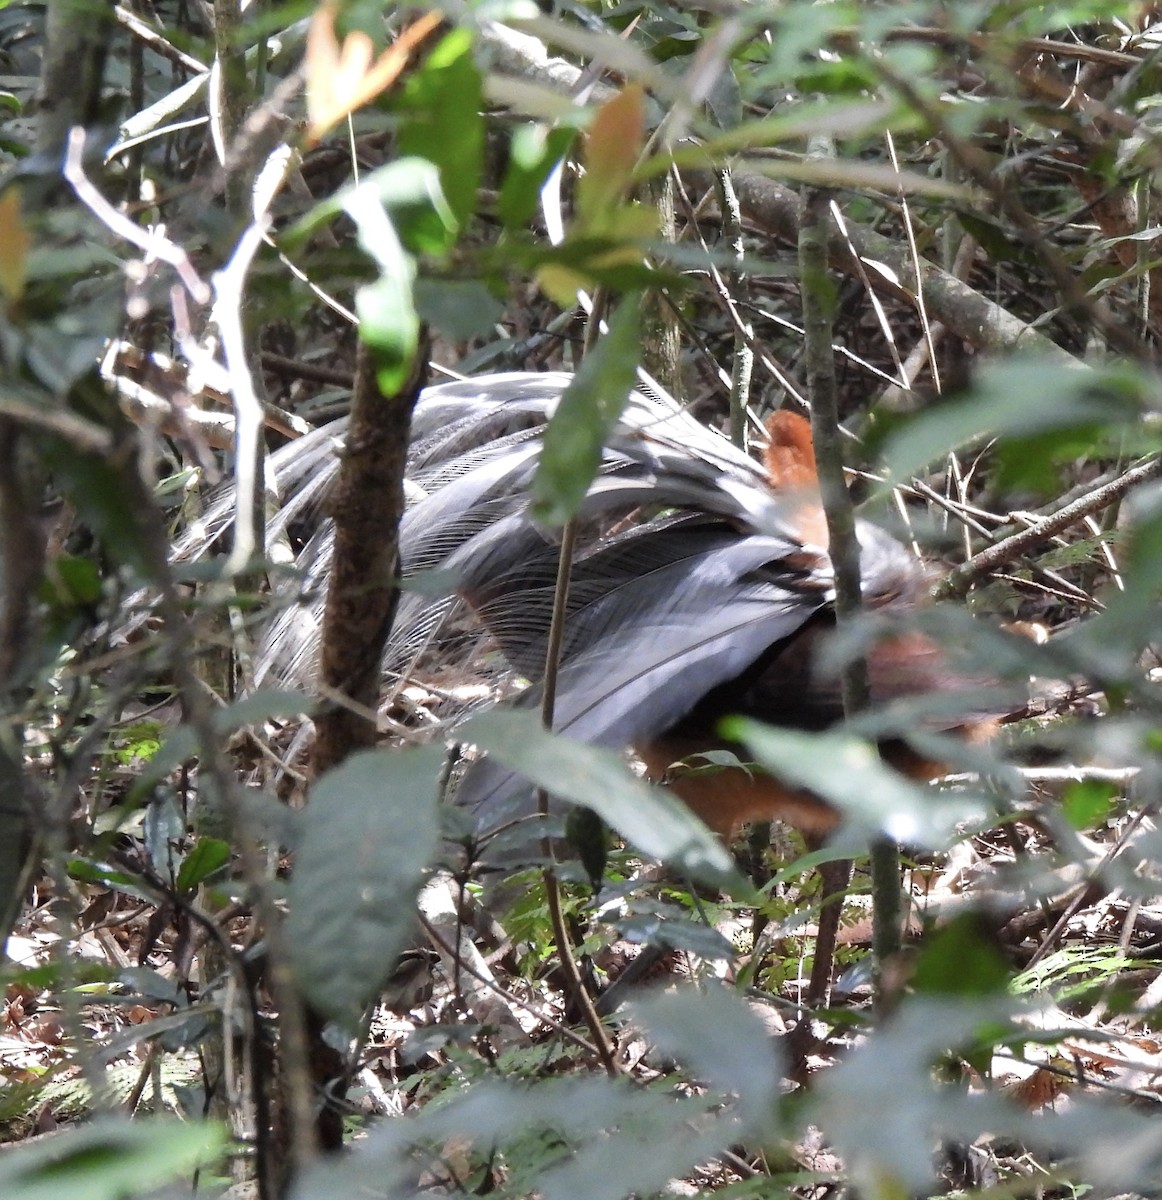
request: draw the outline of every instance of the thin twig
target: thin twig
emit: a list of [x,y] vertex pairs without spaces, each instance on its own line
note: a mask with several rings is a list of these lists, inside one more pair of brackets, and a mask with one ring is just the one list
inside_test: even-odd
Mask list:
[[[615,1056],[598,1013],[585,987],[572,950],[572,946],[562,907],[559,883],[553,865],[554,855],[551,840],[544,836],[541,841],[542,853],[548,862],[542,873],[548,907],[560,962],[574,1002],[579,1006],[603,1066],[610,1076],[617,1077],[619,1071]],[[547,729],[552,729],[556,695],[556,686],[565,627],[577,523],[574,516],[563,527],[544,675],[542,697],[542,721]],[[548,815],[548,792],[540,787],[537,791],[538,811],[542,818]]]
[[950,155],[969,178],[991,197],[1044,267],[1054,283],[1064,305],[1073,312],[1086,317],[1099,330],[1113,348],[1123,353],[1132,354],[1140,349],[1136,339],[1093,302],[1081,286],[1078,274],[1057,249],[1047,241],[1036,221],[1013,191],[998,184],[992,162],[987,160],[982,149],[952,130],[940,111],[919,89],[880,54],[872,53],[868,59],[886,84],[897,91],[914,114],[927,122],[934,135],[939,137]]
[[[861,604],[860,557],[853,509],[845,480],[839,430],[834,360],[831,350],[834,287],[827,270],[827,249],[830,232],[830,196],[825,190],[809,188],[802,193],[798,248],[805,343],[804,356],[821,497],[829,535],[829,551],[835,580],[837,621],[842,624],[858,615]],[[849,861],[821,872],[825,890],[808,993],[809,1005],[825,1004],[829,995],[835,944],[845,888],[851,872]],[[857,660],[845,666],[841,678],[844,714],[849,717],[867,706],[869,691],[866,662]]]
[[[741,449],[746,447],[746,417],[755,355],[752,345],[753,331],[749,326],[743,327],[736,325],[732,360],[730,402],[730,436],[733,443]],[[731,282],[736,286],[729,291],[733,298],[742,279],[741,268],[744,260],[745,246],[742,234],[741,209],[728,170],[723,169],[714,172],[718,189],[724,239],[731,248],[740,270],[732,273]]]
[[256,390],[247,350],[247,339],[242,326],[242,311],[245,281],[255,256],[265,240],[265,219],[252,223],[244,232],[226,268],[214,274],[214,317],[222,339],[222,347],[230,382],[235,418],[236,499],[233,542],[224,569],[227,575],[241,573],[254,558],[262,553],[265,529],[258,517],[259,472],[263,421],[263,405]]
[[1036,546],[1050,539],[1071,525],[1117,501],[1136,485],[1159,477],[1162,473],[1162,457],[1148,460],[1044,518],[1028,528],[987,548],[960,565],[931,590],[937,600],[964,596],[975,582],[999,566],[1013,561]]
[[1121,832],[1115,843],[1111,845],[1091,872],[1089,885],[1079,887],[1053,927],[1045,936],[1025,965],[1025,971],[1030,970],[1054,948],[1070,922],[1085,903],[1090,893],[1090,887],[1100,879],[1108,868],[1127,846],[1148,816],[1152,815],[1152,808],[1147,806],[1135,813]]
[[195,75],[207,74],[209,67],[175,46],[130,10],[121,5],[116,5],[113,10],[115,18],[137,38],[161,56],[188,70]]
[[207,304],[211,298],[210,288],[195,270],[185,250],[176,243],[165,237],[153,226],[146,232],[112,206],[84,173],[83,160],[86,136],[84,128],[74,127],[70,132],[62,173],[67,182],[72,186],[78,198],[112,233],[135,246],[148,258],[157,258],[173,268],[196,303]]

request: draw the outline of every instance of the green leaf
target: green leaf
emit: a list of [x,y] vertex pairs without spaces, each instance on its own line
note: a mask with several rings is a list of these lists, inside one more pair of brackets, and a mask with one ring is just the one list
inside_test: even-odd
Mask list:
[[916,961],[911,983],[916,992],[932,995],[983,996],[1004,993],[1012,970],[998,943],[993,926],[980,914],[968,912],[958,915],[926,937]]
[[738,886],[731,858],[718,840],[681,803],[633,775],[617,755],[605,749],[580,744],[546,731],[531,713],[500,710],[475,717],[460,728],[464,741],[471,741],[558,798],[593,809],[612,827],[647,855],[665,861],[697,878]]
[[131,994],[131,999],[135,1000],[139,997],[145,997],[151,1000],[159,1000],[180,1008],[189,1002],[183,987],[175,981],[150,968],[129,966],[118,970],[116,978]]
[[687,1065],[699,1081],[724,1094],[736,1095],[741,1120],[757,1129],[768,1123],[779,1093],[779,1082],[784,1076],[784,1066],[762,1021],[729,988],[712,986],[701,992],[690,990],[657,994],[634,1002],[632,1008],[662,1050]]
[[536,518],[551,524],[563,524],[576,513],[597,471],[604,442],[618,420],[635,382],[640,342],[639,298],[627,295],[609,321],[609,331],[583,361],[563,395],[545,433],[543,448],[531,490]]
[[194,847],[182,862],[177,875],[176,885],[179,892],[192,892],[206,879],[218,871],[229,862],[231,853],[229,844],[223,840],[203,837],[198,840]]
[[[1001,458],[1002,474],[1008,483],[1043,482],[1046,454],[1059,461],[1087,451],[1105,430],[1117,432],[1124,426],[1139,423],[1144,402],[1151,395],[1152,384],[1145,375],[1131,367],[1114,365],[1097,370],[1064,366],[1057,362],[1034,359],[1016,359],[983,367],[976,385],[962,400],[934,407],[889,440],[885,452],[890,482],[905,481],[948,453],[987,437],[1002,438]],[[1007,454],[1003,443],[1007,438],[1012,444]]]
[[47,598],[59,605],[85,606],[97,603],[102,595],[102,579],[95,563],[88,559],[69,555],[63,555],[53,561],[51,581],[47,581],[51,590]]
[[873,744],[843,732],[809,733],[773,728],[745,718],[727,718],[719,727],[725,737],[744,742],[753,752],[758,762],[781,780],[806,789],[830,803],[843,814],[853,832],[862,836],[883,832],[895,840],[918,846],[941,846],[962,820],[983,815],[981,804],[973,797],[946,795],[914,783],[885,764]]
[[0,1193],[8,1200],[122,1200],[144,1195],[167,1182],[190,1173],[214,1159],[225,1147],[224,1133],[218,1126],[202,1122],[105,1118],[78,1129],[68,1130],[37,1144],[7,1150],[0,1158]]
[[1118,974],[1132,968],[1134,964],[1117,945],[1086,946],[1079,943],[1071,943],[1061,950],[1048,955],[1018,974],[1012,981],[1011,990],[1016,995],[1044,993],[1053,996],[1059,1004],[1103,987],[1115,979]]
[[[366,192],[378,198],[381,206],[387,213],[402,245],[413,255],[442,255],[454,239],[457,230],[456,219],[443,193],[438,168],[426,157],[409,157],[396,160],[374,171],[362,182],[340,196],[343,211],[350,213],[349,203],[353,192]],[[378,246],[373,242],[363,247],[379,262]],[[396,251],[389,249],[393,258]]]
[[594,891],[599,891],[602,885],[607,864],[609,838],[608,829],[598,814],[588,807],[575,806],[567,813],[565,834],[567,842],[577,855]]
[[1028,243],[1011,235],[999,219],[986,212],[974,212],[965,208],[957,211],[957,218],[966,230],[978,241],[990,260],[997,264],[1021,264],[1027,267],[1036,261],[1036,253]]
[[473,215],[484,156],[484,136],[482,80],[471,56],[472,36],[470,29],[457,28],[445,37],[426,57],[418,69],[409,76],[402,98],[406,113],[398,133],[399,152],[431,160],[438,167],[442,189],[458,230],[464,229]]
[[[66,438],[45,434],[34,436],[41,456],[53,475],[55,483],[72,502],[81,520],[95,532],[108,552],[144,579],[151,578],[152,564],[144,548],[140,522],[151,520],[151,512],[142,512],[133,499],[136,489],[126,480],[125,471],[138,471],[137,461],[123,462],[83,449]],[[114,435],[125,436],[121,418],[110,406],[105,386],[93,370],[76,381],[70,395],[70,407]],[[58,407],[58,402],[45,394],[43,401],[47,408]]]
[[353,1033],[363,1009],[374,996],[412,932],[414,897],[426,868],[435,856],[438,834],[437,803],[444,752],[437,744],[414,749],[358,753],[317,782],[310,794],[289,891],[290,913],[286,928],[287,944],[302,992],[312,1004]]
[[[648,228],[648,234],[631,244],[610,236],[570,236],[559,245],[523,244],[515,240],[505,246],[502,253],[491,256],[497,270],[515,267],[543,278],[549,272],[564,276],[571,275],[587,283],[600,283],[616,294],[656,287],[679,294],[690,290],[690,283],[676,270],[662,269],[644,259],[657,245],[656,228]],[[625,208],[620,211],[623,218],[632,222],[642,210]],[[570,305],[575,301],[575,295],[571,293],[566,299]],[[650,225],[656,226],[651,216]]]
[[413,296],[416,273],[415,254],[443,254],[456,236],[457,220],[442,192],[437,167],[425,159],[413,157],[398,160],[372,173],[363,182],[341,193],[337,200],[320,205],[287,239],[289,243],[309,232],[315,225],[342,210],[355,222],[360,245],[379,267],[379,279],[357,290],[356,309],[360,322],[360,337],[375,352],[378,383],[384,394],[394,394],[407,379],[418,345],[420,322]]
[[160,897],[152,889],[144,886],[138,876],[124,872],[84,859],[74,858],[67,862],[67,872],[70,878],[101,885],[155,905]]
[[692,919],[681,914],[681,909],[675,909],[675,916],[666,911],[650,911],[631,914],[616,922],[620,936],[633,943],[695,955],[708,961],[719,960],[725,962],[734,961],[737,948],[722,934],[703,920]]
[[[120,471],[101,458],[59,443],[43,453],[44,460],[50,465],[55,479],[72,501],[80,517],[100,538],[104,549],[144,579],[152,579],[152,565],[147,554],[142,551],[139,517],[149,518],[135,507]],[[47,447],[49,438],[42,445]]]
[[421,278],[416,281],[414,295],[416,308],[422,319],[450,338],[456,340],[467,340],[474,337],[492,335],[495,327],[503,318],[504,308],[481,281],[473,280],[454,280]]
[[420,321],[414,306],[411,287],[412,279],[409,269],[391,276],[384,274],[377,283],[361,287],[356,294],[356,312],[359,319],[359,336],[375,353],[376,379],[383,395],[394,395],[408,379],[413,360],[418,348]]
[[552,171],[568,152],[577,135],[576,129],[565,126],[550,128],[538,123],[518,127],[512,135],[508,165],[498,199],[498,215],[507,230],[521,230],[526,228],[539,207],[541,190]]
[[415,275],[415,262],[405,250],[380,194],[369,182],[347,194],[343,207],[356,224],[360,245],[377,263],[380,273],[378,280],[359,289],[355,297],[360,337],[375,353],[378,380],[384,394],[393,394],[406,381],[418,344],[420,322],[414,306],[412,291]]
[[310,712],[314,702],[304,693],[289,689],[261,687],[255,691],[215,711],[212,718],[215,730],[225,736],[249,725],[260,725],[273,719],[297,719]]
[[1113,782],[1098,780],[1080,780],[1070,784],[1065,790],[1061,802],[1061,810],[1067,821],[1076,830],[1089,830],[1104,821],[1109,815],[1120,789]]

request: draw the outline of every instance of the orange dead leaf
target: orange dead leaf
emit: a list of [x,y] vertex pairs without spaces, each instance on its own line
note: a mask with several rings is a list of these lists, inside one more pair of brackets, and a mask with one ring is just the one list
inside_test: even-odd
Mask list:
[[369,35],[357,30],[349,33],[340,47],[334,31],[335,4],[325,3],[317,9],[308,31],[305,64],[308,117],[308,142],[315,142],[331,127],[383,92],[397,80],[413,51],[426,36],[438,27],[443,18],[439,9],[429,12],[413,23],[373,62],[374,47]]
[[641,149],[644,135],[644,92],[639,85],[631,84],[600,108],[596,114],[586,137],[584,158],[586,172],[580,183],[578,191],[578,205],[583,222],[588,226],[600,223],[601,215],[621,199],[629,183]]
[[1002,1090],[1018,1104],[1031,1111],[1037,1111],[1049,1105],[1063,1092],[1070,1088],[1072,1081],[1055,1072],[1039,1068],[1027,1077],[1011,1084]]

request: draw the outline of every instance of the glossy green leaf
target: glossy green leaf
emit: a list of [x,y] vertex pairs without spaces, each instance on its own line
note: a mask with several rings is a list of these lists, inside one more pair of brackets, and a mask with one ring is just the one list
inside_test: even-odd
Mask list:
[[182,862],[177,875],[176,885],[179,892],[191,892],[209,877],[217,872],[229,862],[231,854],[229,843],[220,839],[201,837]]
[[[390,215],[391,223],[403,247],[413,255],[440,255],[445,251],[457,232],[456,218],[442,190],[440,174],[435,164],[426,157],[408,157],[398,159],[372,172],[360,183],[339,196],[342,208],[355,218],[350,206],[353,192],[365,192],[377,197],[383,209]],[[378,262],[380,246],[373,240],[363,247]],[[395,247],[383,246],[383,250],[394,260]]]
[[424,59],[419,68],[409,76],[403,94],[404,117],[398,132],[399,153],[428,159],[436,165],[444,195],[458,230],[464,230],[474,213],[484,154],[484,135],[482,81],[471,55],[472,35],[466,27],[451,31]]

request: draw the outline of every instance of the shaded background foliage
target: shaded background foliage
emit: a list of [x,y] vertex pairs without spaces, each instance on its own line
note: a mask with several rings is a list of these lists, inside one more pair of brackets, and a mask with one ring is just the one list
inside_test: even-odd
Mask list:
[[[615,1197],[682,1185],[746,1194],[844,1183],[874,1195],[1007,1186],[1153,1193],[1157,1186],[1158,709],[1154,650],[1162,536],[1157,490],[1157,47],[1150,4],[464,5],[434,16],[417,6],[52,3],[0,7],[5,171],[0,210],[0,927],[7,936],[0,1117],[9,1140],[73,1128],[0,1156],[5,1196],[128,1195],[250,1180],[262,1195],[408,1194],[433,1188]],[[915,729],[915,709],[866,717],[822,741],[756,733],[759,759],[790,764],[864,829],[908,830],[919,953],[884,972],[873,1012],[858,970],[866,937],[854,931],[839,957],[847,971],[806,1064],[789,1051],[820,897],[792,838],[738,893],[760,916],[639,876],[633,847],[616,847],[601,892],[562,867],[571,932],[601,983],[645,940],[681,958],[695,985],[637,1000],[614,1018],[617,1078],[604,1078],[567,995],[536,876],[516,877],[487,914],[465,863],[444,900],[433,881],[420,902],[427,926],[456,947],[426,983],[410,905],[436,836],[439,745],[399,749],[415,732],[444,733],[440,688],[412,687],[383,704],[395,736],[310,786],[298,733],[317,697],[253,687],[255,640],[310,518],[263,542],[277,498],[255,484],[265,452],[331,418],[399,391],[417,363],[468,373],[575,367],[595,341],[598,380],[629,379],[637,358],[706,420],[744,437],[749,417],[800,399],[809,370],[802,330],[804,291],[831,313],[839,405],[859,499],[947,571],[937,587],[968,602],[922,616],[932,631],[998,675],[1059,681],[996,748],[935,746],[961,774],[939,803],[856,765],[834,779],[854,736]],[[310,1145],[328,1045],[358,1086],[341,1113],[371,1130],[344,1158],[316,1160]],[[799,278],[802,192],[833,201],[824,280]],[[478,734],[535,776],[548,760],[539,738],[496,722]],[[566,513],[587,482],[566,453],[542,480],[541,503]],[[207,494],[233,477],[243,498],[232,532],[200,532]],[[603,344],[576,292],[643,322]],[[1043,646],[1005,637],[970,613],[1043,622],[1054,634]],[[634,813],[633,782],[603,784],[596,800],[613,823]],[[591,404],[567,439],[599,439],[610,414]],[[454,681],[489,683],[488,663],[465,653]],[[205,560],[171,553],[202,539]]]

